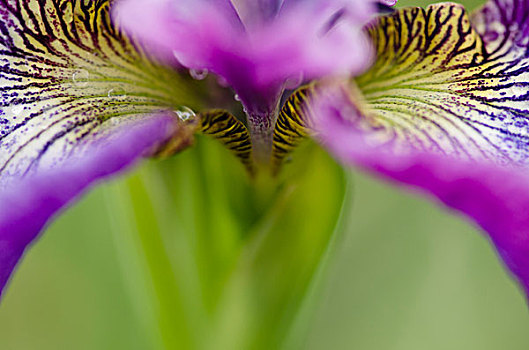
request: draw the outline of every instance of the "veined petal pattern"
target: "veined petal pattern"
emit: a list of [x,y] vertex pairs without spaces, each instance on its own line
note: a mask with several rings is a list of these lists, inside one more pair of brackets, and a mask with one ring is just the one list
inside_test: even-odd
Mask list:
[[491,1],[484,10],[475,14],[471,20],[462,6],[450,3],[433,5],[426,8],[407,8],[380,19],[368,29],[374,41],[378,55],[377,63],[365,74],[356,80],[365,97],[370,121],[386,141],[411,145],[418,149],[453,155],[468,159],[490,159],[500,163],[529,164],[529,80],[527,46],[514,35],[510,34],[502,36],[492,33],[493,28],[510,28],[510,33],[522,34],[516,23],[487,22],[484,14],[501,5],[508,13],[527,14],[527,1],[510,0],[506,1]]
[[185,107],[186,118],[177,118],[182,105],[197,108],[199,91],[194,80],[175,69],[164,68],[154,60],[133,40],[125,36],[110,18],[109,8],[112,0],[0,0],[0,293],[23,252],[57,211],[69,204],[94,183],[126,168],[147,153],[164,154],[176,151],[189,144],[197,123],[185,122],[191,112]]
[[183,88],[185,78],[173,71],[161,67],[149,59],[140,47],[121,33],[111,21],[109,14],[110,0],[3,0],[0,4],[0,162],[0,179],[4,182],[10,178],[22,176],[35,171],[40,167],[51,167],[69,156],[80,143],[87,142],[96,134],[126,122],[168,109],[175,109],[185,101],[187,105],[197,103],[191,91],[192,83]]
[[[447,206],[466,215],[485,231],[505,263],[520,282],[529,297],[529,208],[528,137],[529,93],[528,86],[529,44],[527,33],[529,22],[529,0],[491,0],[470,18],[461,6],[451,3],[433,5],[425,9],[407,8],[380,19],[368,29],[375,42],[379,57],[373,68],[355,81],[338,86],[313,100],[316,128],[322,141],[341,160],[398,183],[417,189],[434,197]],[[361,101],[357,92],[356,83],[366,97]]]

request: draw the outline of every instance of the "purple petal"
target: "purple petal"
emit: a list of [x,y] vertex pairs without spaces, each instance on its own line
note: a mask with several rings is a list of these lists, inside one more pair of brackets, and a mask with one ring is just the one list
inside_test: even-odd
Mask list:
[[238,12],[240,17],[244,23],[251,24],[249,23],[263,25],[268,21],[274,18],[279,12],[285,0],[255,0],[251,1],[245,0],[232,0]]
[[[529,175],[525,169],[503,167],[493,163],[464,160],[450,156],[423,152],[413,149],[402,150],[398,153],[388,144],[378,146],[373,144],[369,134],[353,125],[349,120],[351,107],[343,99],[340,103],[335,99],[332,103],[320,106],[319,112],[322,117],[317,124],[321,139],[331,152],[346,164],[358,166],[378,176],[410,187],[437,198],[447,206],[465,214],[486,231],[506,264],[521,283],[529,298]],[[345,117],[341,111],[347,111]]]
[[[485,9],[491,14],[491,6],[502,6],[504,18],[509,18],[507,10],[527,13],[527,8],[519,7],[524,3],[516,2],[517,6],[508,5],[510,1],[491,1],[484,10],[474,15],[472,23],[463,6],[448,3],[433,5],[426,9],[410,8],[399,10],[390,16],[381,18],[368,28],[378,53],[377,61],[369,71],[355,80],[364,96],[371,122],[377,124],[376,128],[381,135],[398,143],[410,144],[424,151],[448,154],[463,158],[492,160],[501,163],[529,164],[529,77],[526,73],[529,62],[528,46],[520,46],[519,33],[525,31],[524,27],[514,22],[506,26],[506,36],[497,35],[495,40],[489,40],[483,35],[502,29],[498,21],[487,22],[482,20]],[[426,23],[430,23],[431,35],[422,30]]]
[[[507,265],[520,281],[529,297],[529,164],[529,77],[526,72],[529,64],[527,35],[529,0],[493,0],[473,16],[471,22],[462,6],[450,3],[433,5],[425,9],[413,8],[403,9],[379,20],[369,30],[379,54],[377,61],[367,73],[356,80],[364,97],[358,97],[354,86],[330,89],[318,99],[315,115],[322,117],[316,121],[323,141],[342,161],[418,189],[436,197],[449,207],[465,214],[486,231]],[[430,24],[428,31],[424,32],[425,24]]]
[[[361,27],[375,12],[375,8],[363,0],[347,1],[315,1],[286,3],[275,16],[264,24],[244,23],[244,18],[252,17],[242,10],[243,22],[217,3],[200,0],[189,1],[161,0],[151,1],[147,7],[143,0],[125,0],[118,3],[115,15],[125,28],[145,42],[159,47],[159,54],[166,56],[168,52],[173,52],[183,65],[192,69],[206,69],[223,77],[234,89],[248,109],[268,112],[275,109],[283,86],[289,82],[315,78],[330,74],[350,74],[360,72],[369,65],[372,52]],[[263,7],[264,2],[242,2],[238,6],[252,12],[263,10],[276,12],[279,2],[269,1],[269,5]],[[337,12],[346,6],[347,13],[337,25],[330,27]]]
[[[148,60],[128,39],[107,23],[109,19],[108,3],[90,2],[92,8],[86,7],[81,1],[67,2],[60,10],[53,0],[31,0],[27,7],[0,5],[0,30],[11,35],[0,36],[0,155],[0,189],[6,182],[8,177],[20,177],[57,162],[72,152],[80,140],[90,136],[95,129],[168,110],[175,110],[185,101],[197,105],[188,83],[183,77]],[[85,11],[96,14],[89,22],[84,20]]]
[[15,266],[29,244],[34,240],[45,225],[56,213],[74,200],[92,184],[101,180],[128,167],[158,143],[168,138],[173,130],[175,118],[168,116],[158,116],[143,119],[114,128],[98,135],[80,145],[76,151],[61,164],[49,169],[42,169],[33,175],[22,178],[13,179],[10,184],[0,195],[0,295]]
[[525,0],[501,0],[495,1],[489,0],[484,6],[472,15],[472,21],[476,24],[475,28],[485,42],[490,51],[497,55],[501,55],[507,49],[511,49],[515,47],[523,48],[528,46],[529,42],[529,20],[526,18],[529,10],[529,1]]
[[[137,50],[137,46],[113,26],[109,17],[109,1],[68,1],[60,6],[53,0],[19,0],[0,3],[0,84],[2,88],[0,92],[0,290],[26,247],[55,212],[70,201],[94,181],[120,170],[132,162],[156,142],[165,141],[175,129],[178,118],[170,111],[177,110],[185,100],[197,105],[191,87],[182,76],[159,65]],[[176,150],[180,145],[176,133],[171,145]],[[90,13],[90,21],[84,17]]]

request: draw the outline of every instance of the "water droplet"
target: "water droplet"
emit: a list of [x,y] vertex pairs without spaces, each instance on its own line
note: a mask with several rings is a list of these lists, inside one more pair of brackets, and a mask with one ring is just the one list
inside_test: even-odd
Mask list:
[[207,69],[190,69],[189,72],[192,78],[198,80],[202,80],[206,78],[209,72]]
[[108,91],[108,97],[125,97],[127,96],[126,91],[122,88],[113,88]]
[[241,100],[239,95],[237,94],[235,94],[234,97],[235,100],[240,102]]
[[181,121],[188,121],[195,118],[196,116],[195,112],[191,109],[188,107],[184,106],[177,110],[175,112]]
[[84,87],[88,85],[89,73],[88,71],[84,70],[80,70],[72,74],[72,79],[75,85],[79,87]]

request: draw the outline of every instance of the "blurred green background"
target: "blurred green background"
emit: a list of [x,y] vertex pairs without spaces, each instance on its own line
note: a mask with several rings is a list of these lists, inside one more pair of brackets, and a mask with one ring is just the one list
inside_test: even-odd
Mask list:
[[[346,220],[347,233],[336,245],[336,256],[332,259],[324,279],[323,291],[312,296],[316,312],[302,314],[310,319],[310,330],[305,349],[419,350],[466,350],[529,349],[529,313],[522,293],[506,273],[491,247],[478,231],[459,217],[422,198],[356,172],[352,174],[354,201],[352,211]],[[0,349],[153,349],[153,337],[134,307],[116,248],[119,244],[112,233],[106,200],[112,184],[105,184],[90,193],[58,219],[28,254],[15,275],[0,306]],[[426,5],[431,1],[401,0],[400,5]],[[475,0],[464,2],[470,9],[480,3]]]

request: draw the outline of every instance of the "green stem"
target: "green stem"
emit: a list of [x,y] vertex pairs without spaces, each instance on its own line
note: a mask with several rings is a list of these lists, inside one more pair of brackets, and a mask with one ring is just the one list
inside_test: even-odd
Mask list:
[[[140,305],[144,310],[141,314],[151,313],[150,321],[154,321],[154,333],[158,335],[166,349],[191,349],[195,348],[190,325],[188,312],[185,306],[186,299],[173,269],[173,265],[167,253],[168,248],[165,244],[152,201],[141,175],[137,174],[131,177],[124,182],[116,185],[114,191],[112,211],[118,215],[113,215],[115,226],[116,241],[124,261],[125,273],[135,275],[134,284],[130,286],[132,291],[144,288],[148,290],[147,294],[150,299],[147,305]],[[115,208],[119,208],[119,213],[115,212]]]
[[[125,275],[129,276],[130,288],[149,329],[155,346],[167,349],[263,349],[280,348],[290,339],[294,323],[301,324],[299,314],[302,309],[313,307],[306,300],[316,286],[314,282],[328,256],[329,247],[335,236],[345,193],[345,180],[342,170],[321,149],[308,147],[297,156],[298,165],[286,171],[280,180],[265,176],[255,183],[247,177],[244,168],[216,143],[201,139],[196,148],[164,163],[150,163],[124,181],[114,185],[109,208],[115,222],[116,239]],[[303,337],[305,327],[298,325],[299,333],[296,339]]]

